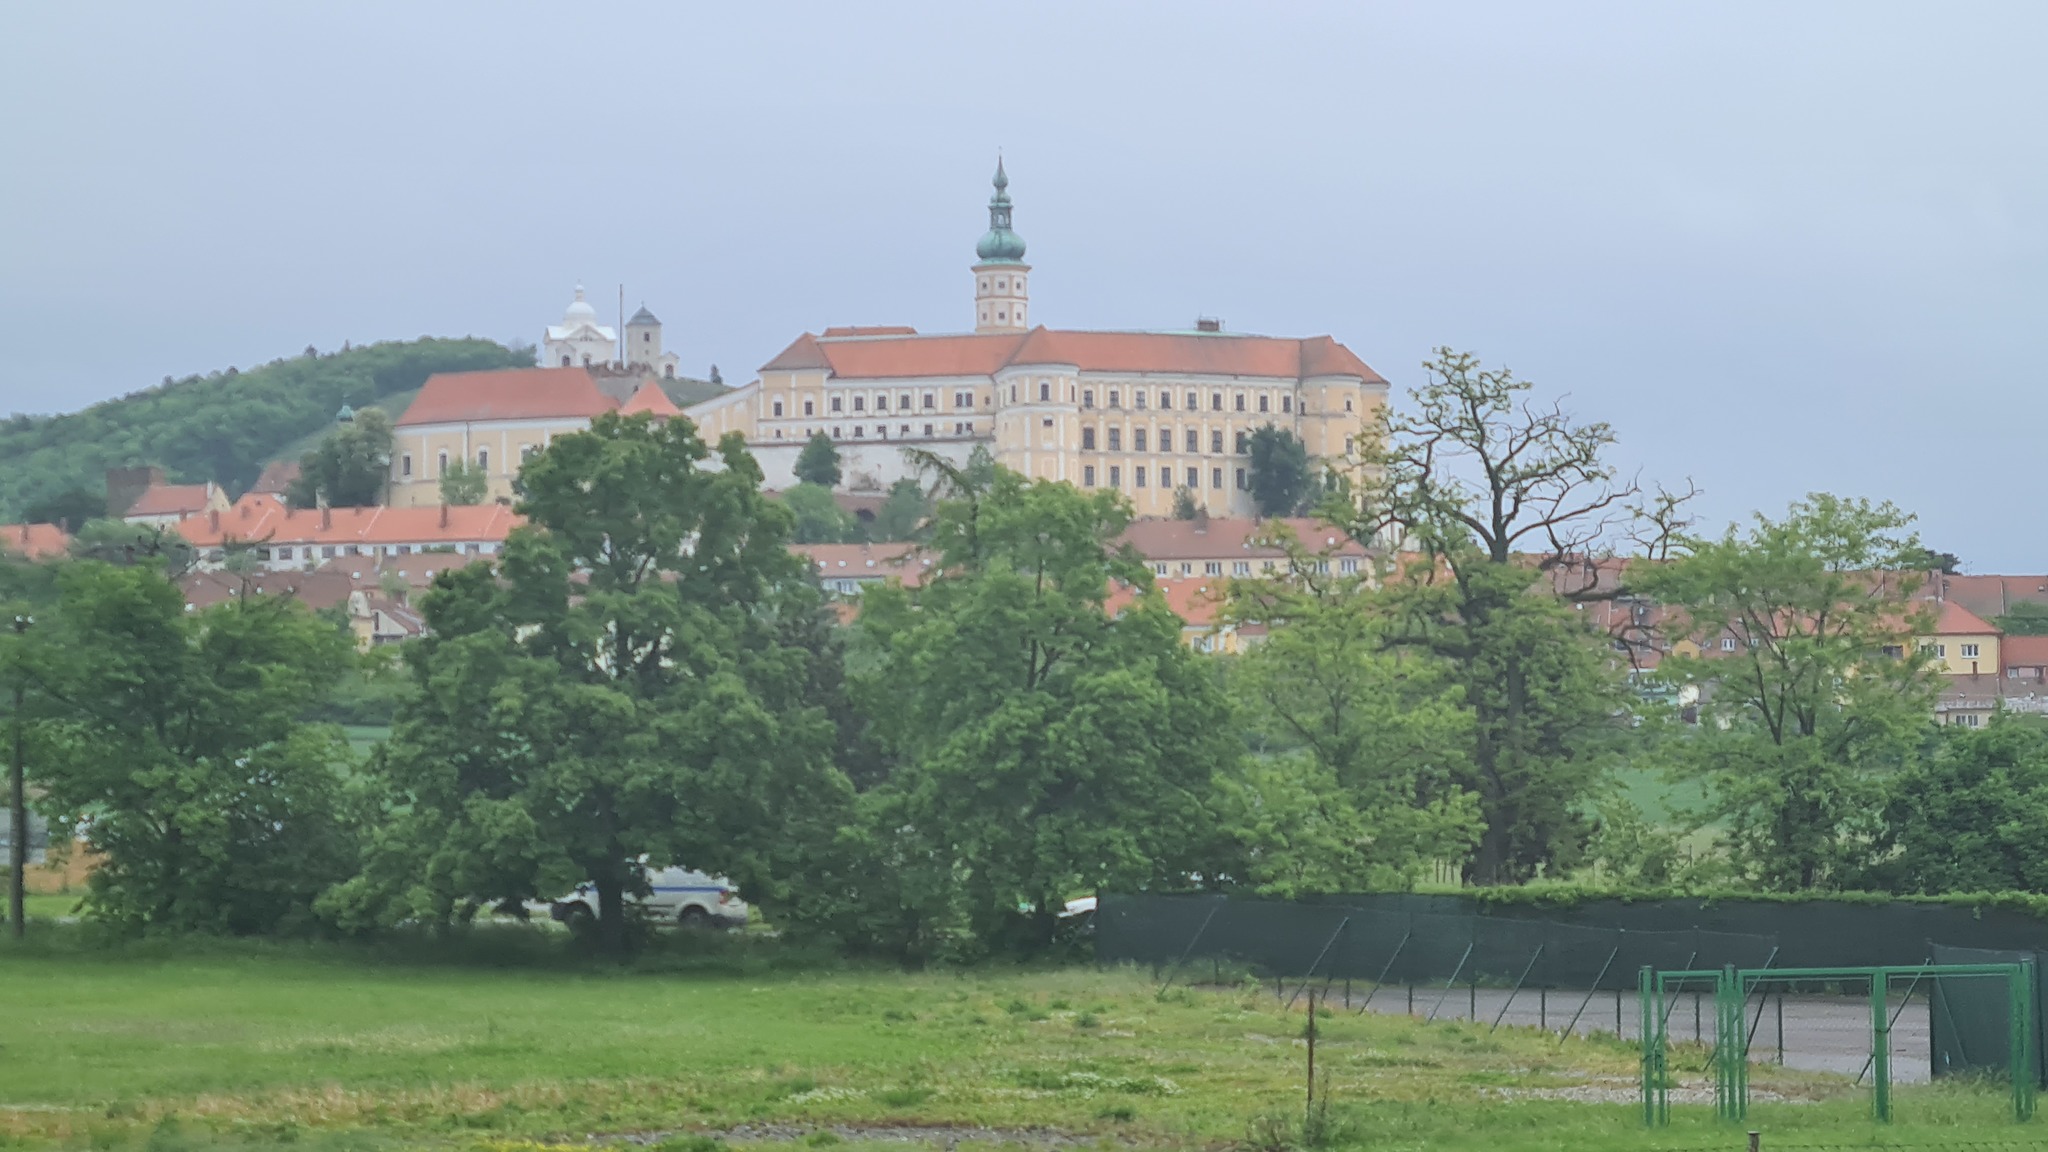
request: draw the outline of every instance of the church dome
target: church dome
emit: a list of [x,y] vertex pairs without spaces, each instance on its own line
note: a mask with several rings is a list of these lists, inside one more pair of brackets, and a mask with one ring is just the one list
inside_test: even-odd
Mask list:
[[574,326],[578,324],[595,324],[597,320],[597,312],[586,300],[583,286],[578,285],[575,290],[575,298],[564,314],[564,326]]

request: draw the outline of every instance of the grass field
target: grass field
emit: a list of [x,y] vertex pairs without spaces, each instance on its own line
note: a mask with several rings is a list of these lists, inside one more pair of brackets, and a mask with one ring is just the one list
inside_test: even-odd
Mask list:
[[[987,1140],[1048,1147],[1074,1142],[1178,1148],[1278,1145],[1301,1108],[1303,1010],[1286,1011],[1268,987],[1158,991],[1144,974],[1080,968],[917,973],[835,967],[776,971],[753,952],[770,943],[656,972],[540,958],[534,937],[514,932],[502,948],[472,946],[468,964],[406,961],[336,948],[150,942],[93,949],[85,933],[51,930],[0,956],[0,985],[10,1000],[0,1038],[0,1146],[176,1149],[221,1146],[443,1147],[505,1151],[626,1133],[728,1133],[736,1125],[788,1124],[783,1141],[863,1143],[887,1126],[995,1128]],[[1339,1147],[1438,1149],[1738,1148],[1740,1134],[1712,1124],[1706,1106],[1678,1105],[1672,1130],[1644,1133],[1634,1106],[1635,1053],[1617,1044],[1470,1025],[1341,1015],[1324,1019],[1321,1054]],[[1871,1144],[1865,1097],[1838,1080],[1757,1070],[1760,1099],[1756,1120],[1769,1134]],[[1899,1092],[1900,1140],[2011,1139],[1996,1090],[1920,1089]]]

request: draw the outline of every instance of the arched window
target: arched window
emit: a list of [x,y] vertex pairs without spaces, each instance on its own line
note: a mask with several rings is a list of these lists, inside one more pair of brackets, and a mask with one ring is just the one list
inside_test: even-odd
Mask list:
[[449,458],[449,453],[444,450],[438,453],[437,460],[438,475],[446,475],[448,470]]
[[482,471],[488,472],[489,464],[489,449],[480,447],[477,451],[477,467]]
[[564,354],[561,359],[561,366],[566,367],[572,366],[572,358],[569,354]]

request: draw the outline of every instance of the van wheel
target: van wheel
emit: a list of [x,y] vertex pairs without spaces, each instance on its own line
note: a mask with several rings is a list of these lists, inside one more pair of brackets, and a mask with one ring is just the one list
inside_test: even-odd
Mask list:
[[562,922],[573,932],[581,932],[589,930],[595,922],[595,915],[587,904],[579,902],[570,906],[565,912]]
[[708,914],[701,906],[691,905],[683,908],[680,912],[678,918],[679,925],[686,929],[702,929],[707,925],[709,918]]

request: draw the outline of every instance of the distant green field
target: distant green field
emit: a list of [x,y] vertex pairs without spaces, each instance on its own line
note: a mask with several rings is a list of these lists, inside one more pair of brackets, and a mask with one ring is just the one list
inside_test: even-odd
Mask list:
[[1707,796],[1705,786],[1697,781],[1675,781],[1657,770],[1626,768],[1616,773],[1615,777],[1620,795],[1635,805],[1653,823],[1668,825],[1675,823],[1680,813],[1703,806]]
[[343,730],[352,751],[361,756],[368,755],[376,745],[389,739],[392,730],[387,726],[344,725]]
[[[826,966],[781,970],[775,941],[709,941],[665,958],[669,971],[623,969],[541,952],[531,931],[469,937],[470,963],[327,946],[164,940],[93,949],[85,933],[49,927],[22,948],[0,943],[0,989],[34,990],[10,1003],[0,1044],[0,1146],[194,1152],[212,1147],[445,1148],[455,1152],[539,1152],[535,1144],[590,1149],[592,1139],[786,1124],[784,1143],[903,1146],[901,1130],[988,1129],[976,1147],[1260,1149],[1298,1146],[1306,1018],[1263,987],[1161,990],[1148,973],[1085,968],[904,971]],[[1334,1011],[1319,1021],[1322,1090],[1334,1103],[1328,1148],[1461,1150],[1741,1148],[1742,1132],[1714,1123],[1705,1105],[1674,1103],[1672,1130],[1644,1133],[1635,1101],[1637,1054],[1613,1040],[1556,1037],[1533,1030]],[[1879,1144],[1864,1093],[1840,1078],[1757,1066],[1754,1120],[1768,1146]],[[1887,1146],[2015,1138],[1996,1087],[1901,1088]],[[1702,1053],[1686,1049],[1673,1066],[1696,1095]]]

